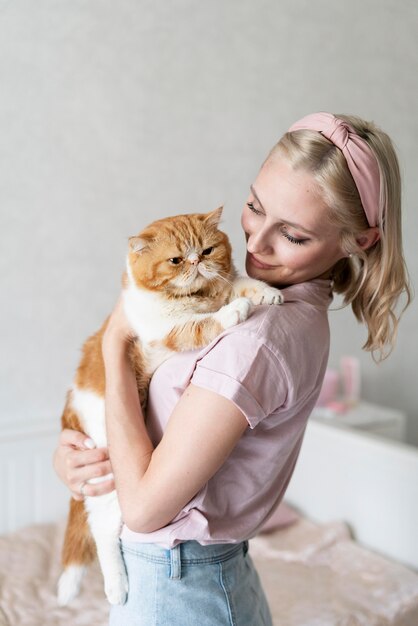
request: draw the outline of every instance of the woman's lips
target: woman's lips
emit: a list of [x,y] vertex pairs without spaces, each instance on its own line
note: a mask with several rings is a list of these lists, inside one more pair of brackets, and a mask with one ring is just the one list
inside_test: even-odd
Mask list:
[[277,266],[270,265],[263,263],[257,259],[252,254],[247,251],[248,257],[251,263],[256,267],[262,269],[273,269],[277,267]]

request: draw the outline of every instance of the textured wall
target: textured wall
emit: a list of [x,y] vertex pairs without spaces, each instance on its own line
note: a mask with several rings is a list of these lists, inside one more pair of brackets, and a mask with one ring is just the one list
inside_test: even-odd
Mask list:
[[[59,415],[67,386],[77,362],[82,341],[107,315],[118,292],[127,238],[155,217],[185,211],[207,211],[225,202],[225,226],[233,242],[237,262],[242,263],[244,247],[238,219],[250,183],[269,148],[292,121],[313,110],[355,113],[376,120],[396,139],[404,174],[405,248],[412,278],[418,275],[416,199],[418,195],[417,100],[416,74],[418,10],[416,2],[388,0],[316,0],[247,0],[199,2],[186,1],[90,0],[0,1],[0,86],[1,332],[1,382],[0,421]],[[333,345],[330,364],[337,364],[341,353],[361,355],[366,399],[408,411],[410,440],[418,443],[418,417],[415,380],[418,349],[417,307],[415,303],[404,319],[395,353],[379,368],[359,349],[366,336],[348,311],[332,313]]]

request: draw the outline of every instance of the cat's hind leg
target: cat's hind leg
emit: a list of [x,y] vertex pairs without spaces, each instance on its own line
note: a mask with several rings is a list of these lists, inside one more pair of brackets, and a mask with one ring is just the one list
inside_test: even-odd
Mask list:
[[122,525],[122,516],[117,498],[116,491],[100,496],[86,498],[86,507],[88,511],[88,519],[91,531],[95,541],[97,553],[104,579],[105,592],[109,602],[113,604],[124,604],[126,600],[128,591],[128,578],[120,547],[119,537]]
[[70,511],[64,541],[62,555],[62,563],[64,570],[61,575],[58,584],[58,605],[63,606],[68,604],[78,595],[86,567],[96,558],[96,549],[87,521],[87,516],[83,501],[77,501],[72,499],[70,503]]

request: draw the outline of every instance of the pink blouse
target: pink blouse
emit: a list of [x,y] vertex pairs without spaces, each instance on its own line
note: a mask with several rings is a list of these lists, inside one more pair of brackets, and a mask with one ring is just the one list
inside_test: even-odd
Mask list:
[[[154,445],[158,445],[170,416],[179,398],[190,383],[215,392],[231,400],[244,413],[249,425],[224,464],[172,521],[164,527],[149,533],[134,533],[124,525],[121,536],[125,541],[150,542],[170,548],[185,540],[195,540],[202,544],[239,542],[253,537],[274,511],[283,497],[296,463],[308,418],[319,394],[327,363],[329,348],[329,331],[327,310],[332,298],[329,280],[316,279],[283,289],[284,305],[258,305],[246,321],[225,331],[204,349],[178,353],[162,364],[155,372],[150,384],[147,417],[148,430]],[[222,415],[214,415],[213,419],[222,419]]]

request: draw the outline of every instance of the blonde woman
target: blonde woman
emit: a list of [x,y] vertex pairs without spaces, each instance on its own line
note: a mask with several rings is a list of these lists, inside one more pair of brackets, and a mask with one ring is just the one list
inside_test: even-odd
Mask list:
[[[64,431],[55,455],[55,469],[76,499],[108,493],[116,486],[125,524],[120,538],[129,580],[127,604],[111,607],[110,626],[223,626],[263,626],[272,624],[266,599],[247,549],[249,539],[256,534],[281,501],[294,468],[308,418],[319,394],[328,358],[329,338],[327,311],[334,291],[342,294],[359,321],[365,323],[369,334],[364,348],[380,361],[393,348],[399,317],[396,306],[401,295],[410,297],[401,241],[400,179],[398,163],[390,138],[375,125],[354,117],[320,113],[306,116],[289,129],[271,151],[253,183],[240,219],[246,240],[246,273],[281,288],[286,302],[280,307],[258,306],[247,321],[227,331],[206,349],[175,355],[156,371],[151,382],[146,427],[125,350],[131,333],[120,306],[116,306],[102,345],[106,371],[106,414],[109,450],[88,449],[83,433]],[[114,480],[92,485],[88,479],[114,471]]]

